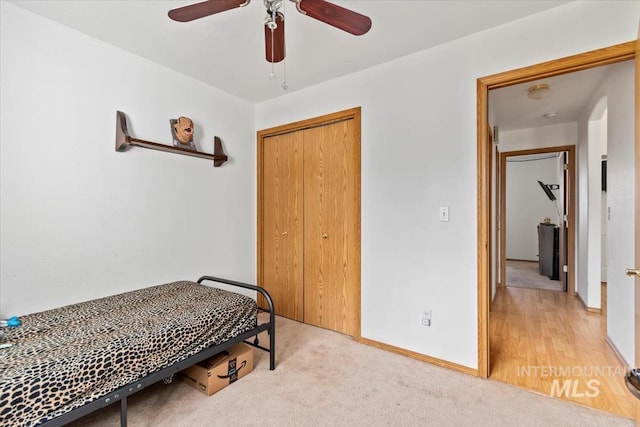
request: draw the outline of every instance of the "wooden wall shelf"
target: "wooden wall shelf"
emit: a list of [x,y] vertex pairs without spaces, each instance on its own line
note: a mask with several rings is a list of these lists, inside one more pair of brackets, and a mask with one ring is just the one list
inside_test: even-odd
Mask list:
[[185,149],[170,145],[147,141],[131,137],[128,133],[125,113],[117,110],[116,127],[116,140],[115,147],[116,151],[121,152],[127,151],[131,146],[135,146],[145,148],[173,153],[189,156],[213,160],[215,168],[225,163],[228,159],[227,155],[224,153],[220,137],[214,136],[214,153],[210,154],[194,150]]

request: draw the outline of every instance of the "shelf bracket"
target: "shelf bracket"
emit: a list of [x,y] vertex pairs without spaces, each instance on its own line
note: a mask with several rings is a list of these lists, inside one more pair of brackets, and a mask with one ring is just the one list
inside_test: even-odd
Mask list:
[[210,154],[198,151],[181,148],[170,145],[147,141],[135,138],[129,135],[127,128],[126,115],[122,112],[117,110],[116,123],[116,132],[115,151],[120,152],[127,151],[131,146],[135,146],[189,156],[213,160],[214,167],[218,167],[225,163],[228,159],[227,155],[224,152],[220,138],[216,136],[214,138],[214,153]]

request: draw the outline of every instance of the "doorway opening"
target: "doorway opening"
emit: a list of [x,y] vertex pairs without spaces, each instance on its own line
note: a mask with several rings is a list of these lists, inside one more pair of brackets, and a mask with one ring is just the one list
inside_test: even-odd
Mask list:
[[[631,42],[537,65],[482,78],[477,80],[478,98],[478,111],[477,115],[478,135],[478,320],[479,327],[478,360],[478,376],[489,377],[491,370],[492,354],[490,341],[491,335],[489,313],[493,319],[498,318],[504,308],[516,305],[532,306],[530,295],[523,299],[518,297],[519,289],[513,292],[507,292],[506,304],[490,304],[498,288],[509,289],[504,287],[506,274],[502,270],[505,266],[496,261],[496,249],[491,243],[496,241],[494,230],[495,225],[492,211],[501,204],[494,205],[494,197],[499,198],[492,183],[492,173],[494,166],[491,160],[494,148],[489,136],[488,92],[492,89],[497,89],[535,80],[559,75],[624,61],[635,58],[635,43]],[[541,311],[553,306],[551,299],[540,296],[533,296]],[[587,310],[574,310],[588,318],[571,320],[579,323],[589,321]],[[561,298],[571,298],[567,293],[550,293]],[[517,345],[526,347],[527,339],[524,335]],[[567,290],[577,289],[575,285],[571,285],[567,277]],[[572,297],[571,302],[579,304],[579,299]],[[567,238],[567,244],[576,240]],[[510,375],[517,376],[519,372],[514,371]],[[546,381],[553,381],[547,377]]]
[[497,178],[499,207],[497,244],[500,257],[498,264],[502,280],[498,281],[498,287],[520,287],[567,292],[574,296],[575,280],[575,179],[575,146],[554,147],[504,152],[499,155],[500,165]]

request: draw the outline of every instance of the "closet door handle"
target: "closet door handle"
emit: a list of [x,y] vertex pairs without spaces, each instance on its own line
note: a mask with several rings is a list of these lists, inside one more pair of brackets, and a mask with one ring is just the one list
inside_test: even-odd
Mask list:
[[287,237],[288,235],[288,234],[286,231],[282,233],[282,237]]
[[327,239],[328,237],[329,236],[325,233],[323,233],[322,236],[323,239]]

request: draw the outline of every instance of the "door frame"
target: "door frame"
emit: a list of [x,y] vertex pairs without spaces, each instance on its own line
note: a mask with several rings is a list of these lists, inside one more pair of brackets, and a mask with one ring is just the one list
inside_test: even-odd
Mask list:
[[264,158],[262,150],[264,139],[275,136],[330,124],[347,120],[353,120],[354,122],[357,151],[357,166],[354,172],[355,176],[357,201],[355,210],[352,214],[356,217],[356,231],[355,236],[357,247],[357,252],[354,256],[355,261],[354,300],[354,306],[346,308],[347,313],[351,313],[353,317],[354,331],[353,339],[361,340],[361,225],[361,106],[349,109],[262,130],[257,131],[257,280],[258,286],[262,285],[264,274],[264,262],[262,258],[264,241],[262,237],[263,233],[262,220],[265,204],[261,190],[263,183],[262,173],[264,166]]
[[478,345],[478,366],[477,373],[479,377],[487,378],[490,372],[489,339],[489,313],[491,290],[491,254],[490,237],[492,233],[492,218],[491,214],[492,198],[491,172],[488,160],[493,147],[488,138],[488,91],[521,83],[629,60],[635,58],[636,40],[538,64],[482,77],[477,79],[477,237],[477,267],[478,281],[477,285]]
[[[635,218],[636,222],[635,233],[635,265],[631,267],[635,269],[640,268],[640,228],[638,225],[638,218],[640,218],[640,187],[638,184],[640,181],[640,67],[636,61],[635,74],[635,160]],[[635,314],[634,318],[635,328],[634,334],[635,342],[635,358],[636,368],[640,366],[640,278],[636,276],[634,280],[635,292]],[[635,43],[635,52],[636,58],[640,58],[640,23],[639,21],[637,36]],[[636,400],[636,426],[640,427],[640,400]]]
[[[506,213],[507,158],[511,157],[534,154],[557,153],[567,152],[568,156],[566,162],[569,179],[569,185],[565,187],[563,201],[566,218],[567,241],[565,242],[567,257],[562,261],[567,264],[566,291],[570,296],[575,295],[575,219],[576,167],[576,147],[572,145],[500,152],[499,157],[498,182],[499,190],[498,201],[500,214],[498,222],[499,235],[497,239],[500,249],[497,253],[499,258],[500,267],[500,275],[503,279],[499,287],[506,287],[506,224],[508,220]],[[564,228],[566,222],[562,219],[562,227]]]

